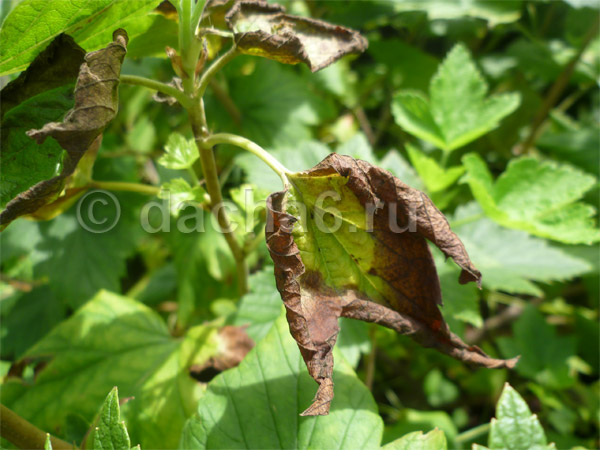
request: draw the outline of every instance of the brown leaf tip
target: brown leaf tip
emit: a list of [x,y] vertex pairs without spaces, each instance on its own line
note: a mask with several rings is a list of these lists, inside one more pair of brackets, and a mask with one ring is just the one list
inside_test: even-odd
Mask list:
[[112,37],[114,42],[117,42],[126,47],[129,41],[129,38],[127,33],[125,29],[120,28],[116,30],[113,33]]

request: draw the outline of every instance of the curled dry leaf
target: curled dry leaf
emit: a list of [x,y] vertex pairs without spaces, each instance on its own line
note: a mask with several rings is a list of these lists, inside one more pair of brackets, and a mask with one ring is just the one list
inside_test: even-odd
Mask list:
[[237,48],[243,53],[264,57],[288,64],[306,63],[313,73],[328,66],[346,54],[365,52],[368,45],[367,40],[354,30],[328,23],[323,21],[286,14],[284,7],[262,1],[240,1],[234,5],[224,18],[233,33]]
[[113,42],[103,49],[85,55],[85,62],[81,65],[75,88],[75,104],[73,109],[69,111],[61,123],[54,122],[48,123],[38,130],[34,129],[26,133],[40,144],[48,137],[54,138],[67,153],[60,174],[50,179],[39,182],[10,201],[5,209],[0,215],[0,225],[3,229],[12,221],[21,215],[30,214],[52,201],[60,194],[68,177],[73,174],[80,160],[87,150],[91,148],[97,150],[104,129],[117,113],[118,105],[118,88],[121,65],[125,56],[128,38],[125,30],[119,29],[113,33]]
[[490,368],[513,367],[517,360],[492,359],[477,347],[468,345],[450,331],[438,308],[442,303],[440,284],[427,240],[432,242],[461,267],[460,283],[480,282],[481,274],[472,264],[461,241],[451,230],[446,219],[425,194],[406,185],[387,171],[347,156],[332,154],[311,170],[290,175],[290,190],[272,194],[267,201],[268,213],[267,244],[274,263],[277,287],[285,304],[291,333],[297,342],[310,374],[320,384],[315,399],[303,415],[327,415],[333,395],[333,350],[339,329],[337,320],[340,316],[377,323],[409,336],[425,347],[431,347],[462,361]]

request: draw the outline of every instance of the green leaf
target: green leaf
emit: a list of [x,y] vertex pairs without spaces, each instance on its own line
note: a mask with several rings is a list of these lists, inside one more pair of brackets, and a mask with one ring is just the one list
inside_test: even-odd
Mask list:
[[566,361],[575,354],[576,344],[576,336],[558,336],[556,328],[548,324],[542,314],[533,305],[527,305],[521,316],[513,323],[513,337],[500,337],[497,341],[503,355],[508,356],[522,355],[516,367],[518,373],[543,385],[558,389],[569,387],[575,381]]
[[449,53],[438,69],[430,84],[430,100],[413,92],[400,91],[394,98],[392,109],[396,122],[408,132],[429,142],[448,153],[469,143],[495,128],[501,119],[513,112],[519,106],[520,98],[518,94],[502,94],[486,98],[488,87],[465,46],[458,43]]
[[247,56],[240,56],[230,63],[224,70],[228,83],[229,94],[241,114],[241,126],[235,124],[220,105],[215,103],[214,97],[206,99],[207,115],[212,120],[217,120],[222,131],[234,131],[254,141],[265,148],[294,148],[301,142],[312,138],[311,128],[321,124],[324,120],[335,117],[335,112],[330,104],[316,94],[310,87],[310,79],[299,74],[293,68],[263,59],[253,59]]
[[532,237],[525,232],[503,228],[485,217],[477,204],[472,203],[458,207],[451,221],[452,228],[460,237],[475,264],[482,273],[482,283],[487,289],[540,296],[543,291],[530,281],[535,281],[547,283],[569,279],[589,272],[593,269],[589,263],[570,254],[550,245],[546,241]]
[[14,378],[3,385],[3,400],[13,399],[9,407],[42,429],[64,429],[70,411],[75,411],[90,423],[105,397],[105,392],[117,385],[123,397],[135,397],[121,409],[132,440],[139,442],[146,448],[174,448],[177,444],[184,422],[193,412],[203,388],[187,374],[191,365],[204,363],[216,354],[219,342],[216,328],[202,326],[191,328],[183,338],[174,339],[159,315],[138,302],[103,291],[55,329],[27,353],[26,358],[51,360],[38,374],[33,385],[23,384]]
[[470,284],[458,284],[456,281],[460,274],[460,270],[453,264],[447,261],[442,253],[437,249],[430,246],[433,254],[440,282],[444,305],[441,309],[444,317],[452,324],[451,319],[471,324],[476,327],[480,327],[484,324],[481,315],[479,301],[480,295],[477,286]]
[[179,133],[170,133],[165,149],[165,154],[159,158],[158,162],[165,167],[171,169],[186,169],[191,168],[194,163],[199,157],[199,152],[194,140],[192,139],[187,139]]
[[420,431],[410,433],[394,441],[389,443],[382,447],[382,450],[447,450],[447,442],[443,431],[436,429],[428,433],[424,434]]
[[600,176],[600,152],[597,151],[600,146],[600,130],[593,128],[581,129],[556,133],[547,133],[541,136],[536,142],[536,146],[545,151],[549,152],[563,160],[567,161],[598,177]]
[[419,149],[411,145],[405,145],[411,162],[417,171],[420,177],[426,185],[428,191],[432,193],[444,191],[456,182],[465,171],[464,167],[460,166],[444,169],[432,158],[426,155]]
[[[140,226],[123,216],[113,229],[104,233],[93,233],[83,228],[74,214],[70,212],[60,216],[49,222],[40,223],[40,229],[45,237],[36,248],[41,260],[35,267],[34,274],[38,277],[48,277],[52,282],[50,287],[56,296],[65,304],[75,308],[86,302],[101,289],[108,289],[116,292],[120,291],[120,279],[126,272],[126,260],[136,246]],[[117,213],[112,203],[95,212],[97,218],[106,220],[111,224],[117,217]],[[81,210],[86,210],[85,203]],[[82,266],[87,269],[82,272]]]
[[408,0],[410,1],[396,2],[394,4],[396,11],[403,11],[422,10],[427,11],[430,20],[441,19],[457,19],[466,17],[482,18],[489,22],[491,27],[503,23],[508,23],[516,21],[521,17],[522,0],[506,0],[498,1],[478,0],[462,1],[458,2],[451,0]]
[[444,376],[440,370],[434,369],[428,373],[424,380],[424,384],[423,385],[425,394],[426,394],[428,403],[433,407],[438,407],[453,402],[459,395],[459,391],[456,385],[446,378]]
[[251,338],[256,342],[260,342],[267,334],[275,321],[280,315],[282,307],[281,299],[275,285],[275,279],[273,273],[273,267],[267,266],[260,271],[255,273],[250,276],[248,281],[249,291],[240,301],[239,306],[234,318],[233,323],[240,326],[247,326],[246,331]]
[[445,438],[452,442],[458,432],[456,426],[449,415],[444,411],[422,411],[404,408],[400,412],[400,417],[396,423],[385,428],[383,442],[387,442],[389,446],[407,434],[416,432],[420,433],[425,432],[431,433],[439,429]]
[[44,445],[44,450],[53,450],[51,442],[50,435],[48,432],[46,435],[46,439]]
[[401,87],[404,89],[415,89],[423,91],[427,90],[430,80],[434,74],[439,63],[437,59],[431,55],[398,39],[384,39],[386,40],[372,41],[369,44],[369,54],[373,56],[376,61],[384,66],[389,73],[394,87]]
[[593,217],[595,209],[590,205],[578,201],[596,182],[594,177],[571,167],[529,157],[522,157],[511,161],[506,170],[494,183],[491,175],[482,158],[474,153],[463,156],[463,163],[467,170],[467,181],[474,196],[482,207],[488,217],[506,227],[523,230],[535,235],[567,243],[588,243],[600,241],[600,232],[595,226]]
[[330,416],[299,417],[300,413],[310,404],[315,383],[306,372],[302,358],[296,344],[289,334],[288,327],[284,317],[280,316],[265,338],[252,350],[237,368],[224,372],[212,380],[198,408],[198,416],[189,420],[183,432],[180,448],[189,449],[220,448],[235,449],[278,448],[379,448],[383,423],[377,412],[376,404],[366,387],[360,382],[350,367],[342,359],[335,364],[334,377],[337,386]]
[[200,186],[191,187],[188,182],[181,178],[175,178],[161,185],[161,190],[158,195],[158,198],[168,201],[169,208],[171,213],[174,217],[178,217],[188,202],[194,203],[198,204],[204,202],[204,198],[205,190]]
[[6,18],[0,31],[0,40],[4,43],[0,49],[0,76],[24,70],[40,51],[55,37],[61,33],[69,34],[88,51],[95,50],[111,41],[111,37],[114,30],[121,27],[131,31],[130,37],[142,31],[131,27],[139,16],[143,16],[159,4],[161,0],[60,0],[49,2],[42,0],[24,0],[15,7]]
[[131,445],[125,422],[121,421],[118,393],[118,388],[115,386],[110,392],[102,405],[99,415],[99,422],[93,433],[93,446],[94,450],[116,450],[129,449]]
[[555,449],[554,444],[548,445],[544,431],[535,414],[532,414],[527,404],[519,394],[507,382],[498,401],[496,412],[496,419],[492,419],[488,445],[491,450],[536,450]]

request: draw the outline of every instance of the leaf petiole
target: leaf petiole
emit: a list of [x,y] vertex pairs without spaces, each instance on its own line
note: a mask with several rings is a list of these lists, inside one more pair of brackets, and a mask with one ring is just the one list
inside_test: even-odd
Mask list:
[[199,81],[197,93],[197,98],[202,98],[207,88],[210,81],[215,74],[219,71],[230,61],[236,56],[238,55],[238,51],[235,45],[234,45],[225,53],[214,62],[203,74]]
[[121,191],[132,192],[149,195],[158,195],[160,191],[159,187],[139,183],[123,182],[101,181],[92,181],[86,186],[90,188],[101,189],[112,191]]
[[189,107],[191,105],[191,101],[184,93],[173,86],[155,80],[133,75],[121,75],[120,80],[121,82],[126,84],[142,86],[152,90],[158,91],[174,98],[185,108]]
[[243,137],[227,133],[216,133],[202,140],[202,144],[209,147],[219,144],[228,144],[236,146],[245,150],[255,155],[268,165],[281,179],[285,187],[289,186],[289,181],[287,175],[293,173],[280,163],[280,162],[264,149],[257,144]]

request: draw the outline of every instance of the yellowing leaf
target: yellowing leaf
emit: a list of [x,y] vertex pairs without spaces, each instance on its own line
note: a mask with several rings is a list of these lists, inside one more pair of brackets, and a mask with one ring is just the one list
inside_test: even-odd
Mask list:
[[433,347],[457,359],[487,367],[511,367],[517,362],[492,359],[476,347],[470,347],[449,331],[438,307],[442,300],[438,276],[426,239],[432,242],[461,267],[460,282],[480,281],[480,273],[471,263],[462,243],[451,230],[444,216],[423,193],[406,185],[386,171],[350,157],[332,154],[311,170],[290,175],[291,190],[272,194],[267,201],[269,220],[267,227],[267,244],[274,263],[278,289],[286,307],[291,332],[298,344],[311,376],[319,383],[319,389],[313,403],[302,415],[327,415],[333,394],[332,372],[333,364],[332,350],[338,334],[338,318],[342,316],[380,324],[412,337],[426,347]]

